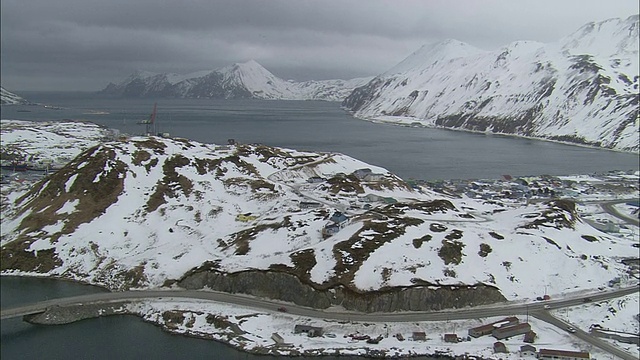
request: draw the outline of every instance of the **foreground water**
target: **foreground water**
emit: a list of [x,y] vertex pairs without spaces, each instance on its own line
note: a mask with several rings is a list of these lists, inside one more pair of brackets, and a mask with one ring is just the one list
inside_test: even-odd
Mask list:
[[[61,326],[31,325],[19,319],[3,320],[1,324],[0,349],[0,356],[3,360],[12,359],[92,359],[96,360],[149,359],[243,359],[258,360],[287,359],[283,356],[274,356],[254,355],[239,351],[218,342],[166,333],[155,325],[142,321],[138,316],[114,316],[85,320]],[[1,308],[7,308],[48,299],[106,291],[100,288],[84,285],[62,280],[12,277],[0,277]],[[325,356],[310,358],[321,360],[345,359],[345,357]],[[362,360],[362,357],[346,357],[347,359]],[[418,357],[414,359],[436,359],[431,357]],[[303,356],[295,359],[310,359]]]
[[[639,168],[638,155],[521,138],[425,128],[414,128],[374,123],[355,119],[333,102],[185,99],[158,99],[158,131],[206,143],[225,144],[229,138],[245,143],[255,143],[304,150],[344,153],[368,163],[383,167],[406,179],[412,178],[429,180],[446,179],[498,178],[504,174],[519,176],[548,174],[555,175],[585,174],[617,170],[635,170]],[[71,119],[92,121],[131,134],[143,133],[146,127],[137,123],[150,115],[155,99],[100,99],[85,93],[25,93],[28,100],[53,105],[61,109],[54,109],[37,106],[2,106],[2,119],[48,120]]]

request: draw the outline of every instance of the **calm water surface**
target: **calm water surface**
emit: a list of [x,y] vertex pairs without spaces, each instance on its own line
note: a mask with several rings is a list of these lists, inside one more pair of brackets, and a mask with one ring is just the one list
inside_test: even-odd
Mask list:
[[[635,170],[639,169],[638,154],[623,153],[528,139],[436,129],[415,128],[375,123],[354,119],[334,102],[184,99],[158,99],[158,131],[207,143],[225,144],[230,137],[244,143],[256,143],[302,150],[344,153],[368,163],[383,167],[406,179],[410,178],[430,180],[443,179],[498,178],[504,174],[519,176],[548,174],[553,175],[585,174],[615,170]],[[62,107],[59,111],[39,106],[2,106],[2,119],[50,120],[69,119],[88,120],[131,134],[144,133],[144,126],[135,123],[147,118],[153,107],[154,99],[98,99],[86,93],[24,93],[29,100]],[[109,113],[100,115],[90,113],[96,111]]]

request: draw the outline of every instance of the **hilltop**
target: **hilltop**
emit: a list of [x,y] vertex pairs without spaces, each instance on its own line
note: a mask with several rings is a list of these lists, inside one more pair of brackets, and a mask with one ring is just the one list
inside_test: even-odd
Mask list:
[[[344,308],[365,311],[421,310],[476,305],[510,299],[535,298],[545,292],[556,294],[605,287],[627,278],[627,267],[620,260],[638,253],[633,239],[599,231],[582,219],[574,201],[549,199],[526,203],[516,200],[485,200],[450,194],[409,184],[386,170],[340,154],[314,153],[257,145],[212,145],[187,140],[152,137],[130,137],[114,141],[96,140],[58,171],[29,186],[16,189],[3,188],[2,240],[2,273],[57,276],[118,289],[172,286],[214,289],[258,295],[321,308],[341,303]],[[76,123],[79,134],[88,124]],[[5,141],[4,125],[2,148],[13,145]]]

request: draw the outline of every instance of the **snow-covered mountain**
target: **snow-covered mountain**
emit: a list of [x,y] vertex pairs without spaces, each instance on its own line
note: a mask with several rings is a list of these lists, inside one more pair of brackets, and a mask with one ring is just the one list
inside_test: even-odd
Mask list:
[[[70,278],[118,289],[156,287],[173,284],[188,288],[206,288],[251,293],[317,307],[338,304],[363,311],[433,309],[539,296],[547,285],[550,295],[607,286],[611,280],[623,276],[628,269],[619,259],[636,255],[635,240],[600,232],[581,219],[572,201],[564,200],[524,204],[451,197],[425,189],[415,190],[387,171],[340,154],[314,153],[256,145],[215,146],[182,139],[139,137],[110,142],[97,139],[102,130],[82,122],[39,128],[38,123],[12,121],[2,126],[3,148],[14,148],[29,136],[34,139],[55,139],[77,150],[78,134],[85,134],[94,146],[80,153],[64,167],[35,184],[16,182],[14,191],[2,190],[1,271],[5,274],[37,274]],[[43,157],[51,141],[33,141],[27,144],[43,143],[40,151],[29,147],[26,154],[36,153]],[[77,127],[74,137],[59,136],[72,126]],[[336,230],[331,237],[323,236],[328,224]]]
[[639,18],[636,14],[626,19],[613,19],[585,25],[574,33],[554,43],[546,44],[529,41],[514,42],[496,51],[485,51],[455,40],[449,40],[424,46],[399,64],[357,89],[344,100],[343,105],[358,117],[367,119],[486,132],[512,134],[586,144],[626,151],[639,151],[639,64],[638,60]]
[[168,97],[231,99],[246,98],[288,100],[314,100],[341,101],[355,88],[367,83],[371,78],[360,78],[348,80],[332,80],[297,82],[284,80],[277,77],[255,61],[251,60],[244,63],[238,63],[212,71],[203,71],[186,75],[170,74],[159,74],[140,71],[135,73],[119,84],[111,83],[100,92],[105,94],[129,97]]
[[0,104],[3,105],[26,104],[28,101],[21,97],[9,91],[2,87],[0,87]]

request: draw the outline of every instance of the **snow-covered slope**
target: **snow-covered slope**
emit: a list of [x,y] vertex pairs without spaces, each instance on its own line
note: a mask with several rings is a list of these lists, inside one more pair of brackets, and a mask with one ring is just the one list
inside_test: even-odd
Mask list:
[[[214,146],[181,139],[135,137],[128,140],[102,143],[85,151],[60,170],[39,182],[12,194],[3,189],[0,257],[3,273],[26,273],[62,276],[116,288],[161,286],[196,270],[210,269],[231,275],[256,270],[290,274],[308,286],[330,292],[341,288],[360,293],[419,287],[432,289],[463,288],[473,292],[476,287],[496,289],[507,299],[538,297],[546,286],[549,295],[607,286],[612,279],[626,276],[626,266],[618,260],[638,253],[633,241],[599,232],[581,220],[571,201],[538,202],[528,205],[449,197],[426,190],[416,191],[387,171],[339,154],[322,154],[252,145]],[[322,230],[338,209],[350,219],[331,237],[322,236]],[[361,181],[354,170],[369,168],[377,176]],[[325,178],[316,183],[307,182],[312,175]],[[450,300],[446,306],[469,305]]]
[[9,91],[2,87],[0,87],[0,104],[3,105],[24,104],[28,101],[19,96]]
[[639,79],[638,45],[639,39],[638,15],[623,19],[613,19],[585,25],[573,34],[551,44],[523,41],[514,42],[497,51],[483,51],[458,41],[452,40],[425,46],[391,69],[375,78],[365,86],[356,89],[342,104],[361,118],[487,132],[512,134],[581,143],[626,151],[639,151],[638,93]]
[[316,100],[341,101],[355,88],[368,82],[372,78],[361,78],[349,80],[333,80],[300,82],[288,81],[278,78],[255,61],[251,60],[244,63],[238,63],[215,70],[198,72],[185,75],[171,74],[158,74],[140,71],[135,73],[119,84],[109,84],[101,93],[129,97],[168,96],[173,97],[200,98],[217,98],[226,99],[245,98],[291,100]]

